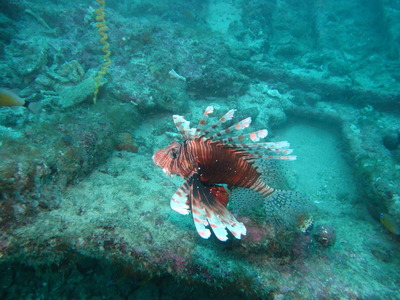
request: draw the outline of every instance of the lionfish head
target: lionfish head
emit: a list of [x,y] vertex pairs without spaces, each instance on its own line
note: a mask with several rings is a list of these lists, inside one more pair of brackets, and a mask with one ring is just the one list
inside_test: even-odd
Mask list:
[[177,159],[179,156],[181,148],[181,144],[175,141],[173,141],[167,148],[156,151],[152,158],[155,165],[163,169],[164,173],[168,175],[174,175],[178,173],[179,169],[177,163]]

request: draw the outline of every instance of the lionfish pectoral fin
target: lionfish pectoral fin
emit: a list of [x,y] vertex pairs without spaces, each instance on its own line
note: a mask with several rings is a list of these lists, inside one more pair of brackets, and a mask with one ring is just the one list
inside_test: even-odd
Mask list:
[[215,199],[217,201],[226,207],[229,200],[229,195],[225,188],[222,186],[215,185],[208,188],[210,192]]
[[191,205],[191,209],[194,223],[198,233],[202,238],[207,239],[211,236],[211,231],[206,227],[208,224],[205,207],[202,201],[202,194],[199,190],[199,186],[202,186],[201,182],[198,180],[201,183],[196,185],[192,176],[188,181],[190,191],[188,197],[189,201]]
[[221,187],[215,188],[211,188],[204,186],[200,180],[198,175],[194,174],[189,180],[190,189],[189,198],[191,205],[193,215],[193,219],[197,230],[200,236],[206,239],[211,235],[210,230],[205,226],[209,225],[216,236],[220,240],[225,242],[228,238],[227,228],[237,239],[241,239],[241,235],[246,235],[246,228],[242,223],[237,221],[235,217],[229,212],[225,206],[227,201],[224,204],[224,199],[220,196],[216,197],[215,194],[217,189],[222,188],[219,192],[226,193],[225,189]]
[[185,215],[190,213],[189,199],[188,198],[189,190],[188,181],[187,181],[183,184],[182,184],[174,194],[171,199],[170,205],[172,209],[181,214]]

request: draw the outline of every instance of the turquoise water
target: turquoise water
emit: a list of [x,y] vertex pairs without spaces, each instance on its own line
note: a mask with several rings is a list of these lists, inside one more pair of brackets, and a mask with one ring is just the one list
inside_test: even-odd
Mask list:
[[[0,170],[0,299],[397,299],[399,293],[400,175],[399,74],[400,4],[396,1],[229,1],[225,0],[193,1],[47,1],[5,1],[0,2]],[[186,128],[197,128],[207,106],[213,107],[203,131],[231,109],[236,109],[233,119],[216,127],[210,136],[248,117],[253,119],[249,128],[221,136],[227,138],[263,129],[260,142],[268,142],[269,148],[244,147],[245,155],[261,155],[254,162],[262,181],[276,190],[267,198],[247,188],[226,185],[227,181],[208,182],[203,173],[199,184],[192,177],[207,157],[190,162],[192,175],[183,175],[181,160],[173,179],[153,162],[153,154],[175,141],[188,145],[196,136],[183,141],[182,134],[194,133],[174,124],[172,115],[178,115],[191,122]],[[202,215],[202,205],[208,201],[221,203],[229,199],[226,209],[241,226],[240,234],[224,220],[221,211],[212,217],[208,205]],[[236,160],[230,156],[228,164],[208,163],[213,175],[223,179]],[[199,204],[185,202],[199,193],[195,190],[174,194],[185,181],[204,192]],[[283,155],[297,155],[295,160],[273,159]],[[166,157],[183,157],[180,148]],[[232,151],[218,145],[218,155]],[[241,179],[247,169],[237,169]],[[170,206],[171,196],[178,202]]]

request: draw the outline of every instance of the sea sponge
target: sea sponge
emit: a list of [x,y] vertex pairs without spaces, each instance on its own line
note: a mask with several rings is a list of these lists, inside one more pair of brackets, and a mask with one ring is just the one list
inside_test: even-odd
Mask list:
[[103,58],[104,60],[102,66],[95,79],[96,85],[95,84],[94,96],[93,100],[96,104],[98,92],[101,85],[101,81],[102,77],[106,74],[110,67],[108,67],[111,63],[110,57],[111,53],[109,49],[109,43],[107,42],[108,36],[104,31],[109,29],[106,24],[105,17],[105,11],[104,13],[105,5],[105,0],[96,0],[97,3],[101,4],[101,7],[95,10],[96,15],[96,26],[101,37],[100,41],[103,45],[102,50],[105,54]]
[[26,102],[17,95],[9,90],[1,88],[0,89],[0,107],[3,106],[23,106],[25,103]]

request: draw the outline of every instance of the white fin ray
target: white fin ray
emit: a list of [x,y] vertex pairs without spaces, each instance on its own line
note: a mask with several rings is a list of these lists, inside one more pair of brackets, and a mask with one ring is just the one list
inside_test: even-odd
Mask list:
[[274,150],[266,150],[262,152],[258,153],[257,151],[255,152],[251,152],[252,154],[259,155],[269,155],[267,154],[274,155],[281,155],[285,156],[289,155],[293,153],[293,149],[276,149]]
[[[253,141],[254,142],[256,142],[263,138],[264,138],[268,135],[268,131],[266,129],[255,131],[247,134],[223,139],[220,141],[225,144],[231,143],[237,141],[243,141],[247,139],[249,139]],[[239,144],[237,145],[242,145],[240,144]]]
[[252,163],[256,161],[256,160],[261,158],[264,159],[269,160],[267,159],[283,160],[292,161],[297,159],[297,156],[293,155],[258,155],[254,155],[252,158],[248,159],[248,162]]
[[[260,149],[264,148],[269,150],[284,149],[285,149],[291,146],[290,145],[287,141],[281,141],[277,142],[271,142],[253,143],[233,144],[225,143],[227,146],[235,148],[247,148]],[[229,139],[224,139],[223,142],[228,140]]]
[[235,217],[227,210],[227,208],[219,203],[215,203],[214,207],[206,207],[207,220],[211,228],[215,235],[219,240],[224,241],[228,240],[228,232],[229,230],[236,239],[241,239],[241,235],[242,236],[246,235],[246,228],[243,223],[237,221]]
[[189,200],[191,204],[191,209],[196,229],[199,234],[202,238],[207,239],[211,236],[211,229],[217,238],[222,241],[226,241],[228,238],[228,230],[238,239],[240,239],[242,235],[246,235],[246,229],[244,225],[236,220],[234,216],[230,213],[224,205],[217,201],[217,199],[211,194],[209,190],[200,180],[198,175],[195,174],[188,179]]
[[229,133],[233,131],[234,130],[242,130],[250,126],[252,120],[251,117],[247,117],[249,118],[244,119],[237,123],[215,134],[210,138],[213,139]]
[[290,155],[293,151],[293,149],[287,149],[291,146],[287,141],[275,142],[256,143],[242,144],[231,144],[232,139],[225,139],[221,141],[223,141],[225,145],[232,148],[239,149],[243,149],[252,155],[248,160],[249,162],[253,162],[257,159],[263,158],[264,159],[292,160],[296,160],[296,156]]
[[214,129],[219,127],[224,123],[232,119],[236,110],[237,109],[231,109],[215,123],[206,130],[204,131],[204,135],[206,135],[211,131]]
[[183,116],[175,115],[173,115],[173,120],[176,127],[178,131],[184,140],[191,140],[195,138],[196,136],[196,128],[190,128],[190,122],[186,120]]
[[[241,235],[242,236],[246,235],[246,228],[244,224],[236,220],[236,218],[228,211],[226,207],[218,203],[216,208],[220,213],[218,214],[214,212],[214,218],[209,218],[209,222],[211,227],[218,238],[222,241],[224,241],[224,233],[226,233],[226,229],[229,230],[236,239],[241,239]],[[220,222],[214,220],[217,218]],[[214,226],[218,224],[218,227]]]
[[208,106],[205,110],[203,114],[203,116],[201,120],[200,120],[196,129],[196,137],[200,136],[203,132],[203,128],[206,124],[208,119],[209,114],[213,113],[214,109],[214,107],[212,106]]
[[241,239],[241,235],[242,236],[246,235],[247,230],[244,224],[240,222],[238,222],[234,216],[228,212],[230,216],[229,219],[229,221],[227,220],[224,221],[225,225],[226,223],[226,228],[234,235],[236,239]]
[[207,219],[209,224],[217,238],[222,241],[226,241],[228,238],[226,229],[226,226],[212,208],[208,208],[206,209],[207,213]]
[[208,223],[206,216],[206,211],[203,205],[200,201],[196,201],[193,197],[192,200],[192,213],[195,226],[198,233],[202,238],[207,239],[211,236],[211,234],[210,230],[205,227],[209,224]]
[[267,155],[265,156],[272,155],[290,155],[293,151],[293,149],[272,149],[274,150],[269,149],[265,150],[266,149],[257,150],[259,149],[248,149],[247,152],[255,156],[262,156]]
[[185,183],[181,185],[171,198],[170,205],[172,209],[181,214],[186,215],[190,213],[190,209],[188,197],[189,191],[187,184],[187,182],[185,182]]

